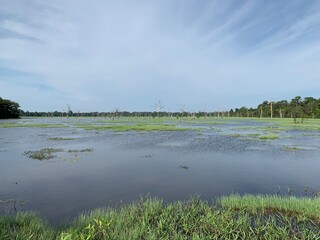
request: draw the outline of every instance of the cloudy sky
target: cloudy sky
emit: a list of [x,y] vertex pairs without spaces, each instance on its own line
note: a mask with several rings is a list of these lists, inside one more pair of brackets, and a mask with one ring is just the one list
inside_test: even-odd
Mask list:
[[205,110],[209,111],[222,110],[244,106],[255,106],[264,100],[273,100],[290,99],[298,95],[320,97],[320,1],[314,0],[257,0],[253,1],[175,0],[93,0],[0,0],[0,97],[9,99],[19,102],[23,110],[38,111],[65,110],[68,103],[74,111],[110,111],[116,107],[122,110],[151,110],[159,99],[167,111],[178,111],[182,105],[189,111]]

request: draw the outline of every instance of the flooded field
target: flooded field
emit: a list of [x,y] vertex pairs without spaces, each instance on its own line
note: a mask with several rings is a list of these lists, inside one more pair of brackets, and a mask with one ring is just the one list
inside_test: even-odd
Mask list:
[[136,200],[143,196],[155,196],[168,201],[188,199],[192,195],[200,195],[202,199],[210,201],[216,197],[233,193],[271,194],[305,196],[316,196],[320,190],[320,121],[306,119],[305,124],[297,125],[292,124],[292,120],[221,119],[217,118],[197,119],[187,119],[163,118],[159,119],[137,118],[121,118],[114,121],[103,118],[36,118],[32,119],[6,120],[0,121],[0,213],[27,210],[35,210],[56,224],[72,219],[81,212],[105,206],[116,206]]

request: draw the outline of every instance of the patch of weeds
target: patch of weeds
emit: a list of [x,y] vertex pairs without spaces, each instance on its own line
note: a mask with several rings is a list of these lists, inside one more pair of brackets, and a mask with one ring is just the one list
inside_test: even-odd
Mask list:
[[281,149],[288,151],[292,151],[303,150],[302,148],[295,146],[286,146]]
[[176,131],[191,130],[187,128],[177,127],[175,125],[165,124],[140,124],[128,125],[124,124],[120,125],[94,125],[86,124],[84,125],[77,125],[78,127],[83,128],[87,130],[93,130],[97,131],[102,130],[109,130],[122,132],[129,131],[134,131],[141,132],[146,131],[144,132],[157,131]]
[[51,159],[57,156],[53,153],[61,152],[65,151],[63,149],[45,148],[40,150],[34,151],[26,151],[24,154],[30,158],[38,160],[46,160]]
[[74,140],[74,138],[70,138],[60,137],[52,137],[54,138],[49,138],[49,140],[58,141],[64,141],[67,140],[65,141],[70,140]]
[[260,134],[256,133],[252,133],[245,135],[248,137],[256,138],[260,136]]
[[272,140],[277,139],[280,137],[278,135],[274,134],[270,134],[268,135],[260,135],[259,138],[261,140]]
[[228,136],[237,138],[242,137],[242,136],[243,135],[234,133],[232,134],[228,134]]
[[92,148],[87,148],[85,149],[70,149],[69,148],[68,153],[83,153],[88,152],[92,152],[95,150]]

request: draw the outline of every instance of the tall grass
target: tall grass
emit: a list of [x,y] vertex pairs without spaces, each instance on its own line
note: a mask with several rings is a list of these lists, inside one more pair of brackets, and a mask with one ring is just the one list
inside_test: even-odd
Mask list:
[[179,201],[167,204],[158,199],[144,199],[118,209],[112,208],[100,209],[80,215],[77,219],[68,226],[56,228],[48,226],[46,222],[33,213],[19,213],[13,217],[0,217],[0,239],[110,239],[320,239],[319,229],[320,225],[320,198],[283,198],[276,196],[245,196],[233,195],[227,197],[223,197],[215,202],[210,204],[197,198],[193,198],[188,201]]

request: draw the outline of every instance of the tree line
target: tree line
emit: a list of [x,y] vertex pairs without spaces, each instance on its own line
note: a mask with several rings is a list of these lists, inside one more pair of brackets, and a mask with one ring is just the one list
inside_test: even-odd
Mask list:
[[293,118],[294,122],[298,122],[300,118],[302,123],[305,118],[320,118],[320,98],[318,99],[311,97],[305,97],[303,100],[301,96],[297,96],[289,101],[285,100],[275,101],[264,101],[255,108],[250,107],[250,108],[244,106],[240,108],[231,109],[229,112],[229,116],[234,117],[245,117],[268,118]]
[[169,112],[161,110],[164,108],[159,101],[155,106],[155,111],[136,111],[132,112],[126,111],[119,111],[119,108],[115,108],[113,111],[105,112],[79,112],[81,111],[73,112],[71,109],[70,105],[67,105],[67,111],[54,111],[48,112],[44,111],[40,112],[35,111],[33,112],[21,110],[19,104],[10,100],[0,98],[0,118],[18,118],[19,116],[30,117],[102,117],[115,119],[121,117],[174,117],[178,118],[185,117],[233,117],[268,118],[292,118],[296,123],[303,122],[305,118],[320,118],[320,98],[318,99],[311,97],[306,97],[302,99],[300,95],[288,101],[287,100],[273,101],[264,101],[256,107],[245,107],[237,108],[226,111],[216,111],[212,112],[204,111],[192,112],[186,111],[184,107],[178,112]]

